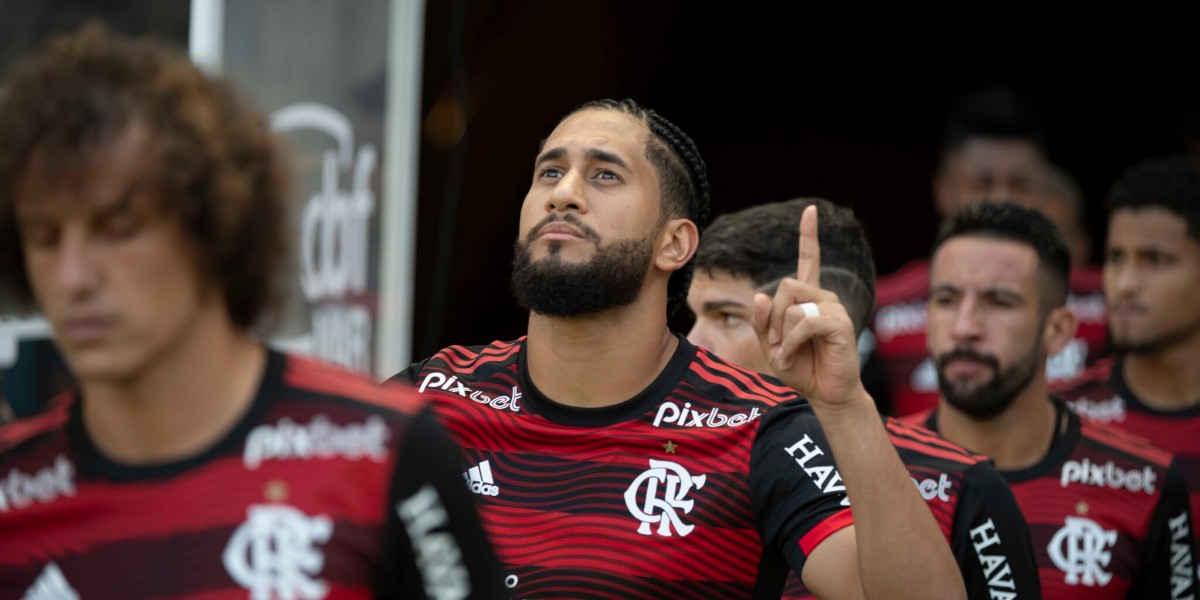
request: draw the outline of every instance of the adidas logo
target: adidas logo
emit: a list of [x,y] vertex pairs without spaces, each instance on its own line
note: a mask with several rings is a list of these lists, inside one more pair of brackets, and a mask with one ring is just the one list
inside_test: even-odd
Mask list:
[[44,569],[37,579],[27,591],[21,600],[79,600],[79,594],[67,581],[60,568],[54,562],[50,562]]
[[490,466],[490,461],[485,460],[463,473],[464,480],[466,481],[468,487],[473,493],[488,496],[499,496],[499,489],[494,480]]

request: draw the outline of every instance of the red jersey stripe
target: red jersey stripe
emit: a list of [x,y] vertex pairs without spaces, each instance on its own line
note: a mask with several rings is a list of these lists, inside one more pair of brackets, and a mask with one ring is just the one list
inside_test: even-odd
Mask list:
[[853,525],[853,517],[850,507],[832,515],[813,528],[798,541],[803,552],[807,556],[822,542],[834,533],[848,526]]

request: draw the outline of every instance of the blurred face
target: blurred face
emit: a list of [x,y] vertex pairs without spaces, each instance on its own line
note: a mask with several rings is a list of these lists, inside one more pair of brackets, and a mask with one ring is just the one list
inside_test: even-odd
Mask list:
[[590,109],[568,116],[550,135],[536,159],[532,184],[523,204],[513,274],[513,288],[520,302],[537,313],[560,316],[594,313],[632,303],[637,298],[649,268],[662,218],[657,172],[644,154],[649,132],[641,122],[617,111]]
[[953,214],[972,201],[1008,199],[1027,205],[1041,205],[1040,195],[1044,193],[1039,183],[1045,165],[1034,144],[1020,140],[997,138],[976,138],[968,141],[957,151],[946,158],[942,171],[935,180],[934,190],[937,209],[943,217]]
[[927,341],[936,366],[942,395],[949,404],[974,418],[987,419],[1000,415],[1030,382],[1044,363],[1046,354],[1042,341],[1043,319],[1039,308],[1037,255],[1033,249],[1018,243],[979,237],[963,236],[949,239],[935,253],[931,268],[931,296],[928,305]]
[[1200,245],[1187,234],[1186,220],[1163,208],[1119,209],[1110,218],[1104,266],[1104,289],[1108,305],[1109,333],[1118,351],[1140,353],[1156,352],[1196,338],[1200,333]]
[[179,345],[199,319],[202,311],[224,310],[218,294],[207,293],[199,274],[195,249],[186,238],[178,218],[164,214],[145,158],[149,148],[147,130],[136,122],[106,145],[95,151],[76,180],[48,182],[35,167],[19,188],[16,209],[28,276],[37,303],[53,328],[59,348],[76,376],[86,384],[90,381],[127,382],[145,373],[157,360]]
[[687,303],[697,318],[687,337],[692,344],[704,347],[726,360],[753,371],[764,373],[772,373],[752,325],[753,302],[755,290],[750,279],[745,277],[736,277],[717,271],[710,275],[697,271],[690,286]]

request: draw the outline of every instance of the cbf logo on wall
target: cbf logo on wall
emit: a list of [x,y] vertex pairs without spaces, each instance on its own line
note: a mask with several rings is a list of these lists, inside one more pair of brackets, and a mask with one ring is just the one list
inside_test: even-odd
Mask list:
[[280,133],[316,132],[328,139],[329,147],[322,152],[319,165],[300,165],[301,169],[319,168],[319,184],[304,203],[300,214],[298,242],[301,290],[311,318],[311,327],[306,334],[290,332],[280,345],[361,372],[369,372],[372,367],[372,337],[375,309],[375,290],[369,288],[371,220],[375,212],[376,198],[371,184],[378,160],[378,149],[369,143],[355,149],[353,126],[346,115],[324,104],[304,102],[284,106],[271,116],[272,129]]

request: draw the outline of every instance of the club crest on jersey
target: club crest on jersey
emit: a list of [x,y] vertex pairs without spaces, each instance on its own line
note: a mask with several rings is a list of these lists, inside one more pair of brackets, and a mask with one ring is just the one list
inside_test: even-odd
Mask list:
[[1118,531],[1105,529],[1093,520],[1082,517],[1066,516],[1065,525],[1054,534],[1048,546],[1049,555],[1054,565],[1064,573],[1064,582],[1069,585],[1081,585],[1089,587],[1104,586],[1110,582],[1113,574],[1106,570],[1111,560],[1111,548],[1117,541]]
[[53,464],[42,468],[33,473],[26,473],[16,468],[12,469],[0,481],[0,513],[24,508],[35,502],[47,504],[63,496],[74,496],[76,490],[74,480],[74,466],[65,456],[59,455]]
[[522,395],[518,387],[512,386],[511,395],[489,396],[481,392],[468,387],[455,376],[450,376],[437,372],[431,372],[423,378],[418,388],[418,393],[423,393],[429,388],[451,392],[480,404],[486,405],[496,410],[510,410],[519,414],[520,410],[519,401]]
[[1115,489],[1122,489],[1132,492],[1143,492],[1149,495],[1154,495],[1157,475],[1150,466],[1146,466],[1139,470],[1126,470],[1116,466],[1112,461],[1101,464],[1093,463],[1085,458],[1080,461],[1067,461],[1063,466],[1061,473],[1061,486],[1066,487],[1071,483],[1075,483]]
[[364,422],[337,425],[324,415],[317,415],[308,424],[298,424],[288,418],[282,418],[274,424],[266,424],[255,427],[247,437],[243,458],[245,466],[252,470],[257,469],[264,461],[291,459],[327,459],[337,457],[352,460],[367,458],[376,462],[383,462],[387,457],[387,442],[391,434],[381,416],[373,415]]
[[1124,399],[1120,395],[1115,395],[1109,399],[1093,400],[1085,396],[1066,403],[1074,412],[1094,422],[1107,424],[1124,422],[1126,417],[1126,407]]
[[844,496],[840,504],[844,506],[850,506],[849,496],[845,496],[845,487],[841,476],[834,466],[827,464],[819,464],[809,465],[816,457],[825,455],[824,450],[817,446],[810,436],[806,434],[798,442],[784,449],[787,454],[793,458],[798,466],[804,470],[819,490],[826,494],[839,493]]
[[[639,475],[625,491],[626,504],[632,515],[641,522],[637,530],[639,534],[648,536],[654,533],[666,537],[672,537],[672,529],[681,536],[686,536],[692,532],[695,526],[684,522],[679,513],[688,514],[694,507],[694,501],[686,497],[694,489],[701,489],[706,481],[706,475],[693,476],[682,466],[674,462],[649,459],[650,468]],[[658,524],[657,530],[652,532],[651,524]]]
[[668,401],[660,405],[652,425],[657,428],[664,424],[671,424],[683,427],[738,427],[757,419],[762,415],[757,407],[753,407],[749,413],[740,413],[730,416],[721,412],[715,407],[708,411],[701,411],[693,409],[690,402],[684,403],[682,407],[673,402]]
[[223,553],[223,563],[232,579],[251,592],[251,599],[293,598],[307,600],[324,598],[329,590],[328,583],[316,577],[324,567],[324,554],[320,546],[330,539],[333,528],[331,519],[324,515],[312,517],[293,507],[281,504],[252,505],[247,509],[248,520],[236,529]]

